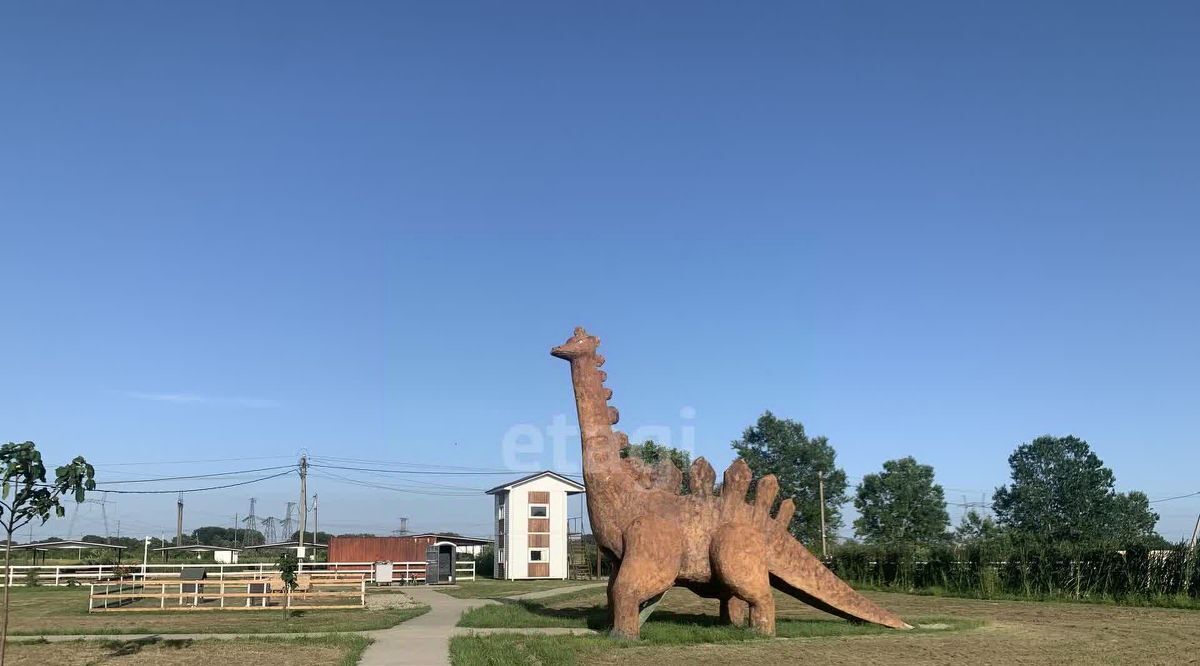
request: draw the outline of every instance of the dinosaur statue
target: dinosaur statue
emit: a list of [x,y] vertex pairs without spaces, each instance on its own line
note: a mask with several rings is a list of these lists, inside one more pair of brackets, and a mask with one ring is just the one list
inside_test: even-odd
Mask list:
[[613,392],[604,386],[603,357],[596,353],[600,340],[578,327],[571,338],[550,353],[569,362],[580,425],[587,504],[595,540],[614,566],[608,585],[608,605],[614,637],[639,638],[641,622],[669,587],[684,586],[702,597],[719,599],[722,621],[741,626],[748,620],[752,630],[771,637],[776,632],[773,587],[815,607],[850,620],[869,622],[897,629],[911,629],[903,620],[866,599],[840,580],[787,531],[795,509],[792,499],[784,499],[774,517],[770,512],[778,491],[778,480],[771,474],[758,480],[753,504],[745,500],[752,476],[748,465],[739,458],[725,472],[718,496],[714,488],[715,474],[709,462],[699,457],[689,468],[691,494],[679,495],[682,472],[668,459],[653,467],[634,457],[621,458],[621,449],[629,444],[627,436],[612,429],[619,419],[617,410],[607,404]]

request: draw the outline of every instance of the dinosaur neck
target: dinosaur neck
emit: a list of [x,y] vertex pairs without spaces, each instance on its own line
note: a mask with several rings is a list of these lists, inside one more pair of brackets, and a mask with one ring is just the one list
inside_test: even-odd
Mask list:
[[590,483],[606,484],[612,479],[612,475],[623,471],[619,453],[619,444],[612,428],[613,420],[607,401],[608,391],[603,385],[601,371],[596,367],[595,357],[583,357],[571,360],[571,370],[581,436],[585,480]]
[[598,369],[596,356],[587,356],[571,360],[572,382],[575,394],[582,446],[583,472],[587,490],[587,504],[593,532],[601,546],[620,553],[620,533],[622,517],[625,513],[624,505],[629,501],[634,481],[620,458],[620,442],[612,427],[615,422],[615,410],[611,411],[607,403],[610,393],[603,385],[603,373]]

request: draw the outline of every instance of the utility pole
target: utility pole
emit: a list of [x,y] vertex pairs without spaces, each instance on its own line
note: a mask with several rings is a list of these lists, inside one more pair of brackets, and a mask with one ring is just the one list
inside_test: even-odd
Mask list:
[[819,490],[820,517],[821,525],[821,537],[822,559],[827,559],[826,531],[825,504],[824,500],[823,483],[823,472],[818,472]]
[[306,527],[307,513],[307,502],[306,485],[307,469],[308,465],[306,456],[302,455],[300,459],[299,475],[300,477],[300,516],[297,555],[303,559],[304,553],[304,540]]
[[314,525],[313,534],[313,543],[315,544],[319,543],[318,501],[318,494],[313,494],[313,521]]
[[183,546],[183,517],[184,505],[182,499],[182,494],[179,494],[177,501],[177,523],[176,546]]
[[238,527],[239,523],[238,521],[239,515],[235,512],[234,520],[233,525],[233,547],[237,549],[238,539]]
[[1200,532],[1200,515],[1198,515],[1195,527],[1194,528],[1192,536],[1190,540],[1189,548],[1194,550],[1197,544],[1197,540],[1198,532]]

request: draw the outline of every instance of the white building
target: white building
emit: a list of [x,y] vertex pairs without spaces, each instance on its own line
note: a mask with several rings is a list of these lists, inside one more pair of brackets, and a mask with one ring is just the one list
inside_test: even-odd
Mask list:
[[496,555],[494,577],[500,579],[568,579],[568,496],[584,492],[584,486],[570,479],[550,471],[542,471],[486,491],[495,497],[495,548]]

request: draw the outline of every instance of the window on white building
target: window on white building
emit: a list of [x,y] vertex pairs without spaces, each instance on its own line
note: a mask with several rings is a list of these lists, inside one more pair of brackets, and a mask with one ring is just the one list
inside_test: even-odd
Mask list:
[[532,518],[544,518],[548,516],[548,505],[542,504],[534,504],[529,506],[529,516]]
[[546,549],[531,549],[529,552],[529,562],[537,562],[548,561]]

